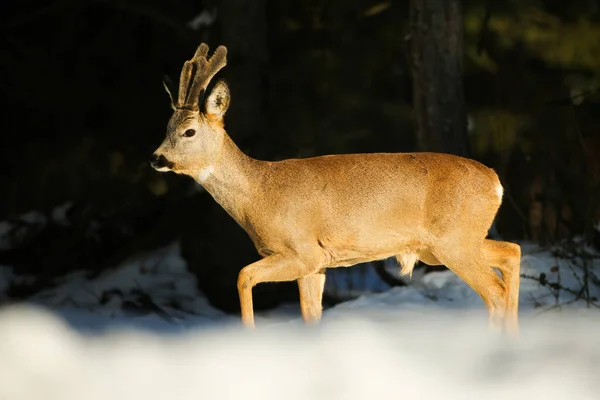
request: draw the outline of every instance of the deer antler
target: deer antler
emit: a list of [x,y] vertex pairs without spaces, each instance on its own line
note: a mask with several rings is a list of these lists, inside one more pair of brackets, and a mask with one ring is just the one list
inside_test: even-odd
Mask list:
[[227,61],[226,59],[227,49],[223,46],[219,46],[215,51],[210,59],[206,58],[209,48],[204,42],[197,49],[192,59],[185,62],[181,72],[177,108],[182,109],[187,109],[196,111],[199,110],[199,98],[201,91],[206,89],[207,85],[217,72],[225,66]]

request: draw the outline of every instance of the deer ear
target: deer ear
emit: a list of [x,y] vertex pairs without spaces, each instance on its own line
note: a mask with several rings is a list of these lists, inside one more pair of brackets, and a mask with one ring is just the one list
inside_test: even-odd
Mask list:
[[228,86],[225,81],[219,80],[214,87],[206,99],[205,105],[206,107],[206,113],[213,115],[219,118],[223,118],[229,106],[230,100],[230,94]]
[[171,107],[174,111],[176,109],[176,105],[175,104],[172,90],[173,90],[174,86],[173,82],[169,76],[165,75],[163,78],[163,85],[170,98]]

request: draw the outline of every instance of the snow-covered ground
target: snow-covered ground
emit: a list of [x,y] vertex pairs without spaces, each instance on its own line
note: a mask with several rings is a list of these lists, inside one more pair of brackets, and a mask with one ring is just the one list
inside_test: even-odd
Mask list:
[[[321,325],[308,328],[301,323],[298,304],[288,304],[258,315],[256,331],[242,329],[238,317],[215,310],[196,288],[195,278],[188,272],[176,245],[137,257],[93,280],[76,271],[51,288],[35,295],[26,303],[4,308],[0,313],[0,399],[211,399],[352,399],[375,398],[449,399],[459,398],[506,399],[600,399],[600,314],[595,302],[600,290],[595,275],[600,269],[600,261],[591,258],[586,270],[581,258],[561,259],[533,245],[523,244],[522,273],[551,283],[544,286],[534,279],[522,278],[520,300],[522,336],[514,341],[487,331],[485,308],[480,298],[451,272],[415,273],[408,287],[390,288],[368,267],[332,271],[328,278],[327,292],[339,296],[363,295],[325,311]],[[14,276],[9,267],[0,267],[0,293],[16,281],[35,278]]]
[[600,354],[597,319],[566,317],[560,319],[542,319],[528,325],[521,339],[515,342],[485,332],[478,318],[453,312],[412,315],[385,312],[367,316],[349,315],[345,319],[326,318],[320,327],[306,328],[296,322],[268,326],[251,332],[232,327],[206,330],[174,336],[150,334],[146,331],[128,331],[97,337],[82,337],[49,314],[25,310],[14,310],[0,314],[0,399],[63,399],[68,400],[145,399],[382,399],[387,398],[436,399],[597,399],[600,388],[598,381]]

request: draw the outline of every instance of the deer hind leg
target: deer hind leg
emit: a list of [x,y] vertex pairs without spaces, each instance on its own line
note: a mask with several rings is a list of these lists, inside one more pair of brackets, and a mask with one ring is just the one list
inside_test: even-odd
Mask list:
[[298,283],[300,296],[300,303],[303,320],[308,323],[316,323],[321,319],[322,313],[322,299],[326,277],[324,269],[318,272],[298,279]]
[[268,256],[243,268],[239,274],[237,283],[240,300],[242,323],[248,327],[254,327],[254,317],[252,293],[252,288],[260,283],[267,282],[278,282],[298,280],[317,271],[319,267],[315,268],[307,267],[302,261],[295,257],[277,253]]
[[495,331],[500,331],[506,310],[506,288],[504,283],[493,269],[484,263],[478,251],[470,252],[468,251],[457,255],[448,256],[445,252],[434,252],[436,258],[450,269],[474,290],[478,293],[484,302],[488,311],[489,319],[489,328]]
[[501,271],[503,281],[507,291],[506,302],[506,314],[504,322],[506,331],[511,334],[517,334],[519,329],[518,322],[518,308],[520,280],[520,261],[521,253],[520,246],[513,243],[496,241],[485,239],[483,247],[483,254],[486,264]]
[[442,263],[428,250],[423,250],[419,252],[419,260],[426,264],[427,265],[431,266],[435,266],[442,265]]

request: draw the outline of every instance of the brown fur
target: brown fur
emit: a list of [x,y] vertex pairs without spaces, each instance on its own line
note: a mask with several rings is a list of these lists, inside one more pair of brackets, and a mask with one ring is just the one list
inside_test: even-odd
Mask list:
[[[298,280],[302,313],[305,321],[317,321],[321,316],[321,301],[325,279],[324,269],[393,257],[397,258],[404,274],[410,274],[417,260],[433,265],[445,265],[459,276],[481,296],[489,311],[490,325],[497,327],[503,325],[512,332],[517,332],[520,249],[516,244],[487,240],[486,235],[501,203],[502,189],[496,172],[475,161],[451,155],[435,153],[394,153],[331,155],[304,159],[291,159],[275,162],[256,160],[243,154],[225,132],[222,119],[229,103],[229,92],[221,81],[206,98],[206,113],[177,107],[169,123],[167,137],[155,154],[164,156],[174,164],[173,171],[189,175],[198,181],[249,235],[263,259],[243,268],[239,275],[238,283],[243,323],[253,327],[252,288],[259,283]],[[198,133],[191,138],[181,136],[187,129],[195,129]],[[501,279],[492,268],[501,270]]]

